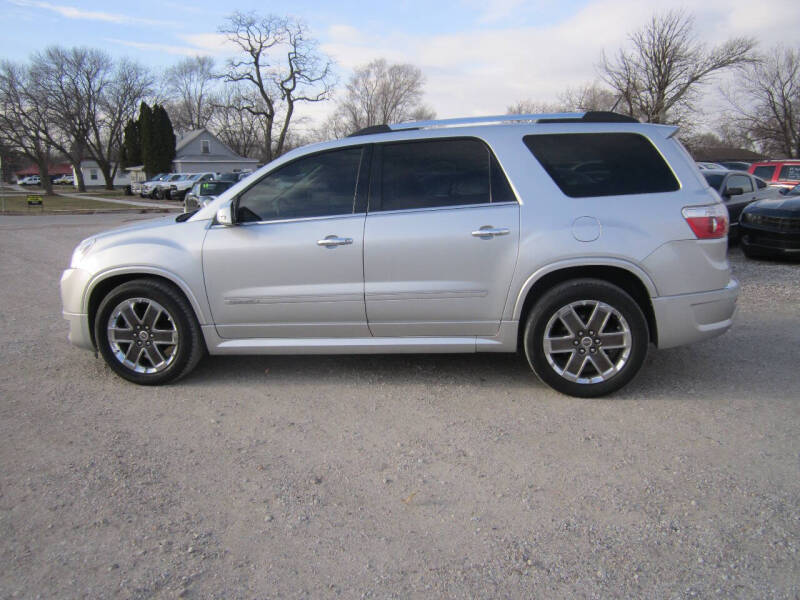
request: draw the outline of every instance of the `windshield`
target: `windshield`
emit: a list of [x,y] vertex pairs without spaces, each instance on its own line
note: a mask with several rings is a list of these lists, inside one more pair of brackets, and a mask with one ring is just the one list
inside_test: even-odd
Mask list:
[[786,194],[786,195],[795,196],[800,196],[800,183],[789,190]]
[[180,174],[174,174],[167,179],[167,181],[176,181],[180,179],[180,178],[184,176]]
[[702,173],[710,186],[716,190],[719,190],[721,186],[724,179],[724,175],[720,174],[716,174]]

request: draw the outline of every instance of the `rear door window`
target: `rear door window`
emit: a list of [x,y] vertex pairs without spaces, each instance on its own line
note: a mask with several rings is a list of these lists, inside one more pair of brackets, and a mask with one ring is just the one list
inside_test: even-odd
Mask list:
[[516,201],[506,178],[488,147],[479,139],[456,139],[420,141],[381,145],[379,150],[381,157],[380,199],[371,196],[370,211],[386,211],[469,205]]
[[672,171],[650,141],[642,135],[631,133],[582,133],[578,134],[555,134],[527,135],[522,140],[565,195],[572,197],[592,197],[669,192],[678,190],[680,186]]
[[775,166],[756,166],[753,172],[754,175],[768,181],[772,180],[775,170]]

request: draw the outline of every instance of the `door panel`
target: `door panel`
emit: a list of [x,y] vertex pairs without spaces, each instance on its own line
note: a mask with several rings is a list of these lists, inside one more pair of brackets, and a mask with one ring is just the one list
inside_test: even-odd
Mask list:
[[[213,318],[219,335],[224,338],[281,337],[361,337],[370,335],[366,322],[363,292],[363,238],[364,214],[267,223],[253,223],[232,227],[213,226],[208,230],[203,249],[203,265],[207,292]],[[327,237],[329,245],[320,245]]]
[[[492,335],[497,333],[516,262],[519,233],[519,205],[510,203],[407,211],[370,213],[366,218],[364,251],[365,301],[370,330],[374,336],[425,336]],[[484,226],[508,231],[499,235],[472,235]]]

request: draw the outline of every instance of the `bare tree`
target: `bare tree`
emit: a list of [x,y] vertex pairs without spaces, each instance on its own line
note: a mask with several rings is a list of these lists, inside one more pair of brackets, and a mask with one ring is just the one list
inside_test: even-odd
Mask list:
[[646,26],[630,35],[631,49],[619,49],[616,57],[609,59],[604,52],[600,67],[603,79],[620,97],[622,111],[643,121],[659,123],[677,122],[689,112],[700,88],[720,71],[749,63],[754,60],[752,52],[757,42],[748,38],[732,38],[719,46],[709,49],[697,39],[693,31],[693,18],[681,10],[654,15]]
[[567,111],[565,105],[553,103],[541,102],[529,99],[516,102],[516,103],[507,107],[506,114],[513,115],[537,114],[544,113],[554,113]]
[[51,135],[48,129],[49,123],[44,105],[39,95],[35,92],[36,84],[30,67],[17,64],[4,60],[0,65],[0,141],[4,145],[15,149],[38,165],[41,183],[47,194],[53,194],[52,185],[49,174],[49,167],[52,157]]
[[762,61],[751,65],[736,78],[735,84],[726,95],[738,114],[735,120],[739,127],[749,135],[765,153],[793,157],[800,157],[800,48],[786,48],[777,46]]
[[242,54],[237,58],[228,61],[224,79],[228,82],[244,82],[252,86],[257,92],[260,100],[256,103],[242,105],[242,109],[265,120],[264,159],[269,160],[283,153],[291,121],[297,104],[305,102],[318,102],[328,99],[333,85],[332,64],[330,59],[319,50],[316,41],[309,37],[308,30],[302,22],[272,15],[262,17],[255,14],[235,12],[219,30],[240,49]]
[[610,111],[614,106],[618,97],[614,92],[602,86],[596,82],[573,88],[569,86],[559,98],[559,103],[564,106],[566,110],[589,111]]
[[326,123],[326,133],[331,137],[343,137],[363,128],[383,124],[396,123],[412,120],[426,120],[435,118],[435,112],[422,104],[423,90],[425,79],[421,69],[411,64],[390,64],[384,59],[377,59],[368,64],[355,69],[346,86],[345,96],[337,103],[335,111]]
[[148,70],[137,63],[123,58],[116,66],[98,100],[98,117],[90,124],[87,140],[88,154],[97,162],[104,179],[106,189],[113,189],[113,181],[119,166],[120,150],[122,145],[124,128],[127,121],[133,118],[142,99],[148,95],[153,85],[153,79]]
[[[215,132],[221,141],[230,147],[233,151],[242,156],[267,160],[262,154],[265,145],[266,131],[266,120],[259,115],[268,109],[256,89],[245,89],[241,84],[228,83],[221,92],[212,98],[213,112],[209,125]],[[255,110],[248,110],[249,106]]]
[[165,71],[163,78],[163,89],[168,99],[167,107],[173,124],[176,130],[183,132],[205,127],[211,119],[213,110],[213,105],[210,97],[215,79],[213,58],[205,56],[188,57]]
[[107,85],[112,71],[112,62],[109,56],[100,50],[84,48],[65,49],[53,46],[32,57],[32,70],[35,93],[39,96],[50,127],[46,130],[51,144],[68,158],[75,171],[79,191],[86,191],[81,164],[87,153],[87,138],[92,125],[99,117],[99,103]]

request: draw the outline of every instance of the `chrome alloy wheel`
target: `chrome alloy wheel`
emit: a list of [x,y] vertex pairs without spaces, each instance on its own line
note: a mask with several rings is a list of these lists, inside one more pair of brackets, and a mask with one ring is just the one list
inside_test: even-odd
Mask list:
[[135,372],[149,374],[161,372],[173,362],[177,354],[179,339],[178,331],[173,318],[161,304],[149,298],[128,298],[117,305],[111,313],[107,325],[107,336],[110,348],[113,354],[122,365]]
[[582,384],[593,384],[608,380],[624,367],[631,353],[632,339],[630,327],[620,312],[606,303],[594,300],[579,300],[562,307],[554,313],[547,323],[544,333],[543,349],[548,362],[554,371],[566,380]]

